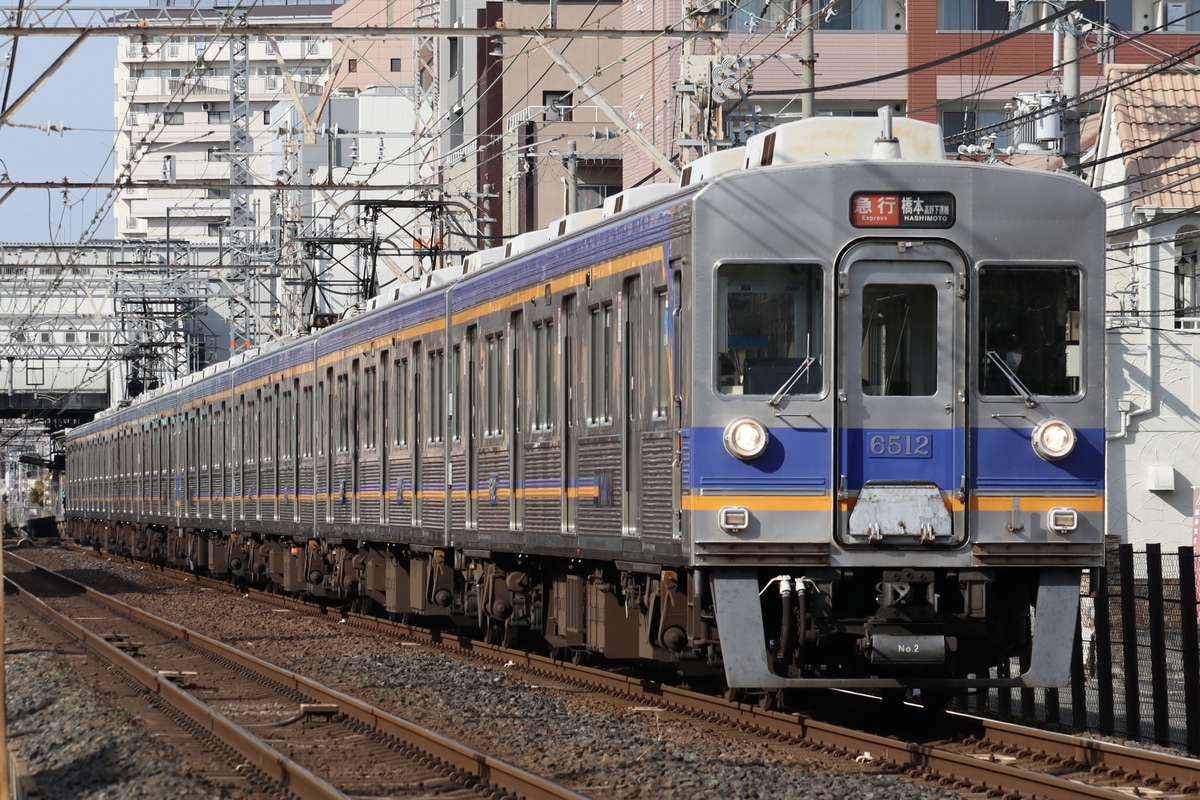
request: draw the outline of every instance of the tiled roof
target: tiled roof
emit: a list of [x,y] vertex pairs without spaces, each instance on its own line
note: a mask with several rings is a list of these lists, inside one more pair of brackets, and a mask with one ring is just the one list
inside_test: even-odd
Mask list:
[[[1165,208],[1192,208],[1200,205],[1200,76],[1173,71],[1147,75],[1122,87],[1113,89],[1110,100],[1115,135],[1111,147],[1125,154],[1125,174],[1128,179],[1141,178],[1128,186],[1129,195],[1140,198],[1132,205],[1155,205]],[[1145,66],[1113,66],[1108,67],[1107,78],[1110,85],[1146,70]]]

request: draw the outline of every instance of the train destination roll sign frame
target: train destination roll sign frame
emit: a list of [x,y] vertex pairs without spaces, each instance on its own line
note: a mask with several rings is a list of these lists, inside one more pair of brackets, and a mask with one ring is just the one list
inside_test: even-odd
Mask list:
[[850,221],[854,227],[903,228],[951,228],[955,223],[955,198],[950,192],[865,191],[852,193],[850,208]]

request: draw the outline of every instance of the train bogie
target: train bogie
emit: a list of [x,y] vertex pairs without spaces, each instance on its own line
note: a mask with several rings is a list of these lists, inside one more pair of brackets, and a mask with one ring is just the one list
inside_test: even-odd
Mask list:
[[[402,615],[442,616],[500,642],[537,640],[563,656],[654,659],[685,667],[721,665],[730,687],[1056,685],[1065,681],[1077,615],[1080,571],[1103,561],[1103,206],[1091,190],[1071,178],[994,166],[940,162],[937,128],[905,120],[881,138],[860,120],[817,120],[756,138],[745,156],[750,168],[717,175],[718,159],[701,165],[706,178],[670,192],[641,192],[596,220],[580,218],[403,291],[305,339],[237,360],[108,414],[68,436],[70,514],[78,538],[220,576]],[[793,130],[809,138],[809,151],[787,145]],[[889,158],[869,159],[879,137]],[[894,158],[895,148],[920,154],[917,161]],[[839,159],[814,156],[815,141]],[[1011,658],[1024,672],[1005,679]]]

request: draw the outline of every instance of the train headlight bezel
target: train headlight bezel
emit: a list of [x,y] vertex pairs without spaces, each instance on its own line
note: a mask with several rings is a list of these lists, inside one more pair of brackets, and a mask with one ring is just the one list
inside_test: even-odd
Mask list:
[[749,417],[742,417],[732,421],[726,426],[723,436],[724,446],[729,453],[740,460],[750,460],[758,457],[764,452],[769,442],[769,433],[763,424]]
[[1056,418],[1049,418],[1040,422],[1034,427],[1031,437],[1031,444],[1036,454],[1045,461],[1052,462],[1059,461],[1068,457],[1073,451],[1077,442],[1077,436],[1074,428],[1064,421]]

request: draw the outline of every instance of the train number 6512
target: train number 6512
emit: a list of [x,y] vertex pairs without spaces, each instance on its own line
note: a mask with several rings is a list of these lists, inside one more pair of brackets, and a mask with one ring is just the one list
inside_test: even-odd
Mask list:
[[871,434],[868,438],[869,453],[874,457],[899,458],[932,458],[932,437],[928,434]]

